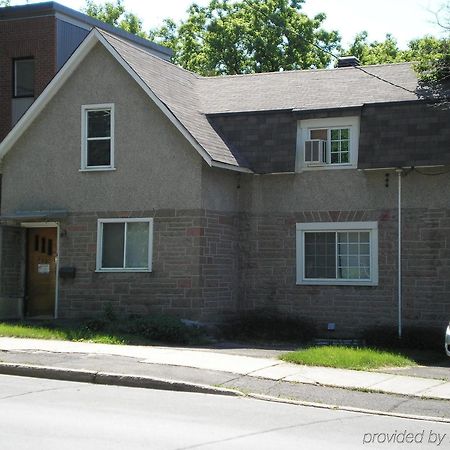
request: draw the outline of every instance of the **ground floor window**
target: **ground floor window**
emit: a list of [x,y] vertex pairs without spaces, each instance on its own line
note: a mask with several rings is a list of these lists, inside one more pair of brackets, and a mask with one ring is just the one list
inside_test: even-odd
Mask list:
[[97,255],[97,271],[151,271],[152,267],[152,251],[153,219],[133,218],[129,219],[98,219],[98,226]]
[[359,285],[376,285],[378,281],[378,229],[377,222],[334,222],[332,223],[298,223],[296,228],[297,250],[297,284],[336,284]]

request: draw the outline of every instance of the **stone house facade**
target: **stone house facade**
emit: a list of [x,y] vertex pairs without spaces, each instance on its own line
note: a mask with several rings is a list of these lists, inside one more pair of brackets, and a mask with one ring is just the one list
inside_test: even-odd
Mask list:
[[2,228],[1,301],[3,316],[54,316],[62,318],[87,317],[100,314],[108,304],[123,314],[170,313],[188,319],[218,322],[243,310],[267,308],[316,320],[320,334],[353,336],[372,325],[417,325],[441,329],[450,316],[450,176],[449,172],[450,118],[447,104],[429,99],[417,90],[417,79],[409,64],[370,66],[361,71],[356,67],[210,78],[200,77],[144,52],[135,45],[101,30],[92,31],[0,146],[2,166]]

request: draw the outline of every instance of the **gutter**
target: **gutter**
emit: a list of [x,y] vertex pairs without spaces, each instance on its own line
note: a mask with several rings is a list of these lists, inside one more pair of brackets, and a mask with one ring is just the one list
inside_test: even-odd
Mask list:
[[402,321],[402,177],[404,174],[404,170],[401,168],[397,168],[396,172],[398,176],[398,238],[398,288],[397,296],[398,300],[398,337],[401,338],[402,336],[402,330],[403,326]]

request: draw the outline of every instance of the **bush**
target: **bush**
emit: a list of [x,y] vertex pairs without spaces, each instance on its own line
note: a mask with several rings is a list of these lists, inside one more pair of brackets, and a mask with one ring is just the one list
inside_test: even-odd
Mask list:
[[267,310],[245,311],[236,319],[230,321],[223,326],[223,334],[226,339],[240,340],[259,340],[285,342],[307,342],[313,339],[316,333],[316,326],[311,320],[295,316],[289,316],[275,311]]
[[365,329],[363,333],[363,338],[368,346],[384,349],[401,349],[424,350],[442,351],[444,339],[444,330],[440,331],[435,329],[431,329],[423,327],[417,327],[411,326],[403,328],[402,338],[398,338],[398,331],[396,327],[380,326]]

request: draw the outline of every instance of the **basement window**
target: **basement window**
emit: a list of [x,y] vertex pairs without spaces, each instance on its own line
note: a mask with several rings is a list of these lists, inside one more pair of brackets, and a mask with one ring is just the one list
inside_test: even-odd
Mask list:
[[104,272],[121,272],[125,271],[138,272],[150,272],[152,269],[152,255],[153,219],[147,218],[141,218],[137,219],[99,219],[98,224],[97,255],[97,271]]
[[340,223],[298,223],[296,231],[297,245],[297,284],[319,284],[378,285],[378,231],[376,222],[342,222]]

